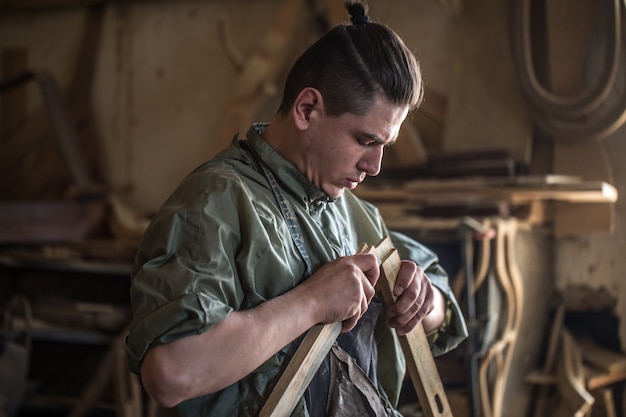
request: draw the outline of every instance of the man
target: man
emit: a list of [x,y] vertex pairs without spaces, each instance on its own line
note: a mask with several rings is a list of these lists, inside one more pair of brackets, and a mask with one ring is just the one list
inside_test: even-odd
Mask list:
[[[369,22],[363,3],[347,5],[354,24],[337,26],[308,49],[294,65],[287,79],[282,103],[271,123],[254,125],[243,140],[235,140],[229,148],[191,173],[163,205],[147,230],[136,259],[131,288],[133,321],[126,341],[130,367],[140,374],[147,392],[173,416],[256,416],[305,332],[315,324],[342,322],[342,332],[293,414],[299,416],[356,415],[397,415],[396,407],[404,374],[404,359],[395,333],[405,334],[421,321],[430,337],[435,355],[455,347],[466,335],[465,324],[435,255],[405,236],[389,232],[376,209],[350,192],[369,175],[379,174],[384,147],[395,143],[403,119],[419,104],[422,94],[421,75],[414,57],[394,32],[382,25]],[[388,234],[404,258],[395,289],[398,301],[384,310],[375,289],[380,269],[374,254],[355,254],[360,243],[375,243]]]

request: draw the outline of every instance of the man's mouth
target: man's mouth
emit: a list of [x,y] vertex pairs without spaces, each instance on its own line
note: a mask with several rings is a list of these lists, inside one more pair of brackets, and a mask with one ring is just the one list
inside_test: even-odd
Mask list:
[[348,188],[352,190],[353,189],[357,187],[362,181],[361,179],[348,179]]

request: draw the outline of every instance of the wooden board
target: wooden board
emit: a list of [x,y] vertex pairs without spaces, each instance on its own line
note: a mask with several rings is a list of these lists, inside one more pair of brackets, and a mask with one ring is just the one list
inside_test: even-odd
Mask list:
[[[407,362],[407,368],[417,394],[420,405],[424,410],[425,416],[447,416],[452,417],[450,406],[432,354],[421,322],[410,332],[404,336],[398,336]],[[376,287],[382,292],[386,306],[395,303],[396,296],[392,293],[401,264],[401,260],[396,249],[392,245],[390,239],[386,238],[377,245],[378,250],[384,249],[383,253],[388,253],[382,261],[381,270],[382,274]]]
[[395,203],[404,202],[413,202],[444,201],[449,200],[458,201],[462,198],[475,200],[499,200],[514,203],[528,202],[536,200],[553,200],[571,203],[612,203],[617,201],[618,195],[616,188],[608,183],[600,181],[583,181],[579,178],[568,176],[546,176],[513,177],[509,178],[477,178],[442,180],[429,180],[409,181],[401,186],[393,187],[371,187],[363,185],[355,192],[358,196],[364,199],[377,202],[386,201]]
[[340,332],[342,327],[341,322],[331,324],[314,326],[307,334],[270,395],[259,415],[261,417],[285,417],[290,415],[298,401],[305,391]]

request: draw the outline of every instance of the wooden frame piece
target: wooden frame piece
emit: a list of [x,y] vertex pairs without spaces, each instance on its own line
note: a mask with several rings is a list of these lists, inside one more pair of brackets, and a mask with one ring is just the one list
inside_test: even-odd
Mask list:
[[[260,417],[286,417],[290,415],[330,349],[341,330],[341,322],[314,326],[307,334],[285,370],[260,413]],[[399,337],[402,348],[407,361],[407,367],[420,402],[426,416],[431,417],[439,416],[452,417],[450,407],[421,322],[408,335]],[[401,265],[401,260],[389,237],[385,237],[375,246],[361,245],[358,253],[375,253],[381,264],[381,273],[377,288],[382,292],[386,305],[395,302],[393,291],[395,281]]]
[[[407,363],[407,368],[418,397],[421,406],[424,410],[425,415],[429,417],[440,416],[452,417],[450,406],[424,330],[421,321],[411,332],[399,338]],[[397,251],[393,246],[390,239],[386,237],[377,246],[378,251],[386,254],[382,260],[381,273],[377,287],[381,291],[386,305],[394,304],[397,297],[393,294],[396,278],[400,269],[401,261]]]

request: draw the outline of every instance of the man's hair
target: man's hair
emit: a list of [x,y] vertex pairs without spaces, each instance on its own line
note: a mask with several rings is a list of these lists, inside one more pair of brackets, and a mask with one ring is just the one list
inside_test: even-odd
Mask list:
[[396,33],[385,25],[368,21],[366,4],[361,2],[347,1],[346,6],[352,18],[352,24],[341,24],[336,26],[308,48],[296,61],[288,74],[282,99],[278,112],[284,114],[288,113],[297,96],[304,88],[311,87],[319,90],[323,97],[326,112],[333,117],[348,113],[359,115],[365,114],[378,96],[382,94],[390,103],[401,106],[407,104],[412,111],[419,106],[423,96],[423,88],[420,67],[415,57]]

